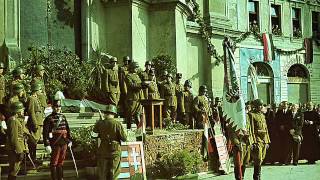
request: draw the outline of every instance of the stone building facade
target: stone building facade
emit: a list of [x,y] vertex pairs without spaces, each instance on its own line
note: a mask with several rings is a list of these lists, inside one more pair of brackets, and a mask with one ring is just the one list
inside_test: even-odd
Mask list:
[[[215,65],[216,59],[209,55],[207,49],[207,43],[199,32],[200,26],[189,18],[194,12],[194,0],[22,0],[0,0],[0,41],[3,45],[0,52],[0,56],[3,60],[7,47],[11,58],[17,61],[26,54],[26,50],[30,45],[43,46],[50,44],[60,48],[67,47],[84,59],[90,59],[93,50],[99,49],[117,57],[121,60],[124,55],[129,55],[142,66],[145,61],[161,54],[168,54],[173,58],[179,72],[184,74],[183,79],[190,79],[193,83],[195,93],[197,93],[199,85],[206,84],[214,96],[222,96],[223,86],[223,64]],[[316,37],[317,32],[319,32],[320,13],[320,3],[316,0],[196,0],[200,7],[200,13],[212,30],[212,42],[219,55],[223,55],[222,42],[225,35],[235,38],[239,37],[253,26],[261,33],[273,33],[273,42],[276,47],[285,51],[292,51],[303,47],[304,38]],[[237,44],[235,56],[241,87],[245,100],[250,99],[250,93],[248,73],[249,60],[258,68],[259,80],[258,88],[260,97],[269,103],[278,103],[284,100],[292,102],[304,102],[310,100],[320,104],[320,83],[319,62],[320,54],[318,47],[314,41],[313,63],[305,64],[305,50],[287,54],[276,53],[275,59],[268,63],[263,62],[263,44],[252,35]]]

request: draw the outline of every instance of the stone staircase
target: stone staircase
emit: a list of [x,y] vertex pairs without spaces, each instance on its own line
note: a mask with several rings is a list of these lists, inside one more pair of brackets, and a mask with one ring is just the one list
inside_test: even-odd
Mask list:
[[[43,162],[41,167],[39,167],[38,172],[32,169],[32,164],[30,167],[31,169],[28,169],[26,176],[20,176],[16,179],[25,179],[39,180],[50,179],[50,172],[49,168],[50,160],[49,162],[50,155],[46,153],[45,148],[41,140],[37,147],[37,158]],[[94,125],[96,121],[100,119],[99,113],[64,113],[68,121],[71,130],[82,127],[88,127]],[[64,179],[85,179],[85,172],[86,162],[82,162],[82,160],[76,160],[79,172],[79,178],[76,178],[76,173],[74,169],[74,164],[70,157],[68,156],[64,164]],[[9,167],[8,161],[8,157],[5,150],[5,146],[1,144],[0,149],[0,174],[1,172],[0,180],[7,179],[8,165]],[[129,141],[135,141],[136,137],[135,135],[136,125],[132,123],[132,129],[127,131]],[[125,130],[127,126],[123,118],[118,118],[118,122],[120,120]]]

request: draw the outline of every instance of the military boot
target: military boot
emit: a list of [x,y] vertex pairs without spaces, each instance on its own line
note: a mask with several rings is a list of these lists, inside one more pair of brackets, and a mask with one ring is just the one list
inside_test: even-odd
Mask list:
[[57,166],[56,171],[57,169],[57,180],[63,180],[63,167],[61,166]]
[[245,174],[246,166],[242,166],[241,170],[242,172],[242,177],[244,180]]
[[261,175],[261,165],[254,165],[254,169],[253,180],[260,180],[261,178],[260,179]]
[[57,170],[56,166],[52,166],[50,167],[51,175],[52,180],[57,180]]

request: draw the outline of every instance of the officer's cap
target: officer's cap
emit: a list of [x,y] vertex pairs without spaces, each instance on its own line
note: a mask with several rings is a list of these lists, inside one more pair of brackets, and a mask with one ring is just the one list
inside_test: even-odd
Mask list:
[[4,63],[2,62],[0,62],[0,69],[4,69],[5,67]]
[[152,65],[151,61],[146,61],[145,63],[145,67],[147,65]]
[[24,85],[19,83],[15,84],[14,84],[12,89],[14,93],[19,93],[23,91],[24,89]]
[[36,73],[37,72],[41,72],[39,71],[45,70],[44,66],[42,65],[37,65],[35,68]]
[[32,84],[31,87],[31,91],[33,92],[38,91],[42,89],[42,84],[38,82],[36,82]]
[[15,102],[10,105],[10,110],[14,113],[16,113],[24,111],[24,107],[22,103],[19,101]]
[[110,105],[106,105],[106,107],[105,112],[110,113],[117,114],[117,107],[113,105],[109,104]]
[[19,75],[24,74],[24,72],[22,68],[18,67],[14,69],[12,73],[14,76],[21,76]]

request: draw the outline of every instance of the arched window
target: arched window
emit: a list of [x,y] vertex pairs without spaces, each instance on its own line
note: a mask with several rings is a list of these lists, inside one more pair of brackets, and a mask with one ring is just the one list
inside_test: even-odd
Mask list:
[[303,65],[299,64],[293,64],[289,69],[287,73],[288,81],[287,87],[288,91],[288,101],[292,103],[304,103],[308,101],[309,97],[309,75],[308,71]]

